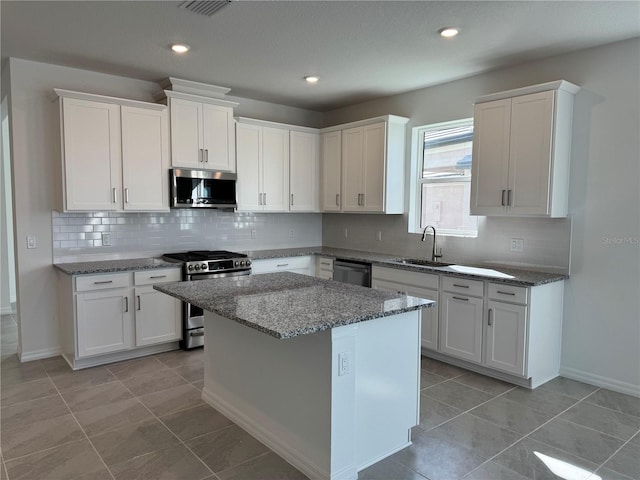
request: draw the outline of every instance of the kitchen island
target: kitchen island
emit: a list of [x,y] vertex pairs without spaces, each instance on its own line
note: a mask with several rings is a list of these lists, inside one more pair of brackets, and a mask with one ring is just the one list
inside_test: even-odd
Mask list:
[[157,285],[156,289],[205,309],[205,379],[203,399],[261,441],[312,479],[357,479],[357,472],[409,445],[411,428],[419,422],[420,344],[420,311],[435,302],[401,294],[384,292],[291,273],[270,274]]

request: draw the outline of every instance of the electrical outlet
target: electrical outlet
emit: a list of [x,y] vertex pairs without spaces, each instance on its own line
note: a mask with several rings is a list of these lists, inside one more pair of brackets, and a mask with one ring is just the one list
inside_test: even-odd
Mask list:
[[382,236],[381,231],[378,231],[376,235],[376,239],[377,241],[381,241],[382,240]]
[[110,246],[111,244],[111,237],[110,233],[106,232],[102,232],[101,237],[103,246]]
[[290,231],[290,238],[294,238],[295,236],[295,231],[296,230],[292,229]]
[[348,238],[348,230],[346,227],[344,230],[344,237],[347,238]]
[[36,236],[34,235],[29,235],[26,237],[27,243],[27,249],[34,249],[37,247]]
[[520,238],[511,238],[510,250],[514,252],[523,252],[524,244],[524,240]]
[[351,356],[350,352],[343,352],[338,355],[338,376],[342,376],[347,375],[351,373]]
[[251,237],[251,239],[256,239],[257,237],[257,233],[256,229],[252,229],[250,233]]

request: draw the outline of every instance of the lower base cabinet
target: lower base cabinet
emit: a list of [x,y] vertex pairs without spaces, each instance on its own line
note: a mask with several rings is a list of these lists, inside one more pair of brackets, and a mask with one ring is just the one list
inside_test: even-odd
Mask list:
[[389,291],[401,291],[414,296],[439,301],[439,307],[422,310],[422,345],[424,354],[443,361],[530,388],[535,388],[558,375],[560,364],[564,282],[560,281],[528,287],[495,282],[490,280],[476,280],[444,274],[419,273],[414,271],[374,266],[372,274],[372,287]]
[[59,273],[60,317],[62,337],[62,353],[74,369],[141,355],[141,347],[158,346],[180,340],[182,335],[181,326],[181,301],[153,289],[153,284],[181,280],[180,268],[167,269],[74,276]]

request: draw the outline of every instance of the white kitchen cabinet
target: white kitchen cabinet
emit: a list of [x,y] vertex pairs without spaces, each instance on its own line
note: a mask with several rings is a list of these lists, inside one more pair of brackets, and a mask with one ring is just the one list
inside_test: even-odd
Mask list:
[[191,95],[179,92],[165,91],[170,111],[171,123],[171,166],[179,167],[235,172],[235,128],[233,116],[233,109],[237,104],[229,101]]
[[313,256],[300,256],[296,257],[290,257],[267,259],[252,260],[252,274],[257,274],[281,272],[287,271],[311,276],[315,276],[315,261]]
[[333,262],[334,262],[333,258],[323,257],[316,257],[316,276],[319,278],[331,280],[333,279]]
[[525,372],[525,358],[527,308],[525,305],[518,305],[492,300],[488,300],[487,327],[485,345],[485,364],[492,368],[522,376]]
[[181,301],[152,289],[154,283],[181,280],[180,268],[150,270],[73,276],[58,272],[59,308],[62,354],[74,369],[87,367],[175,349],[181,337]]
[[285,129],[275,128],[240,122],[236,124],[237,158],[237,183],[238,211],[259,211],[282,212],[289,211],[289,131]]
[[580,88],[565,81],[559,81],[486,96],[477,99],[474,109],[474,127],[471,196],[471,215],[499,215],[563,217],[567,215],[568,205],[569,169],[571,144],[573,99]]
[[442,292],[440,296],[441,306],[440,339],[440,351],[449,355],[480,364],[482,356],[483,299],[449,292]]
[[168,123],[166,106],[55,89],[60,98],[63,185],[61,210],[66,212],[75,211],[168,211],[167,179],[168,161]]
[[438,290],[439,280],[437,275],[373,266],[372,271],[372,288],[392,292],[402,292],[417,297],[435,301],[435,305],[421,310],[421,345],[423,349],[438,350],[439,312],[439,306],[438,302],[439,296]]
[[163,211],[169,208],[167,173],[169,164],[168,139],[168,125],[166,111],[151,110],[144,108],[121,106],[122,137],[122,167],[123,189],[123,210],[138,211]]
[[182,280],[180,269],[163,269],[161,270],[147,270],[134,273],[135,319],[135,346],[146,346],[178,340],[182,339],[182,328],[181,315],[182,301],[153,289],[154,284],[178,281]]
[[290,211],[319,212],[319,134],[290,130],[289,135],[290,144],[289,153],[290,177]]
[[[324,135],[340,131],[340,138],[323,136],[323,211],[333,211],[371,213],[404,213],[404,161],[405,133],[407,118],[389,115],[322,129]],[[332,171],[337,163],[336,147],[340,147],[340,176]],[[336,191],[336,180],[340,179],[340,190]]]
[[342,147],[342,132],[339,130],[320,134],[321,176],[321,208],[323,212],[339,212],[341,209],[341,183],[342,173],[341,169]]

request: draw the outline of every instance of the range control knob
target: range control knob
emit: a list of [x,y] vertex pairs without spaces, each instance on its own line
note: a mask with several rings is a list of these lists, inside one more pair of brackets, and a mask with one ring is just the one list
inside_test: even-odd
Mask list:
[[189,265],[188,268],[189,271],[191,271],[195,268],[194,267],[193,265]]
[[201,268],[202,270],[206,270],[207,268],[207,264],[203,263],[201,266]]
[[251,265],[251,260],[248,259],[246,262],[246,265],[249,266]]
[[240,266],[243,267],[245,266],[245,262],[244,261],[240,261]]
[[234,263],[234,266],[237,267],[239,266],[239,261],[236,260]]
[[200,269],[200,265],[195,265],[195,267],[194,267],[196,271],[199,271]]

